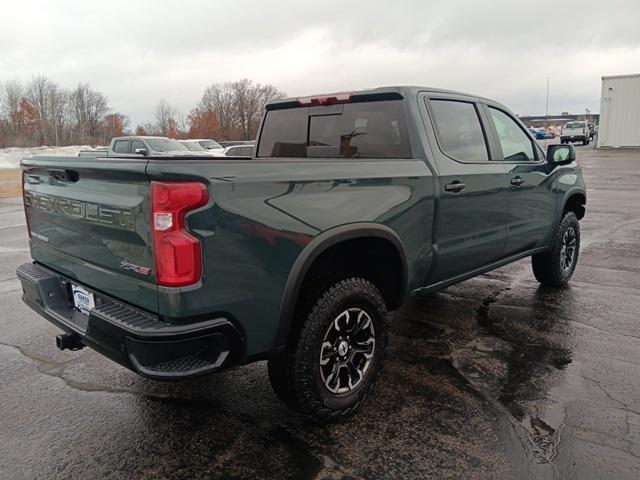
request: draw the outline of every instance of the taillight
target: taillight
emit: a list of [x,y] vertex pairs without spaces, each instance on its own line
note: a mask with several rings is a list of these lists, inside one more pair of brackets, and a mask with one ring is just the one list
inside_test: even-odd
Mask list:
[[21,188],[23,203],[23,205],[25,216],[26,225],[28,233],[29,238],[33,238],[32,237],[27,210],[27,203],[25,193],[25,186],[26,176],[24,171],[22,171],[21,182]]
[[152,230],[157,281],[158,285],[173,287],[190,285],[199,281],[202,275],[202,251],[200,241],[189,233],[185,227],[185,214],[190,211],[206,204],[208,200],[208,193],[205,184],[198,182],[160,182],[152,181],[151,186],[152,210]]
[[344,103],[349,103],[351,100],[351,93],[336,93],[338,94],[323,95],[308,97],[304,97],[298,98],[299,104],[304,106],[327,105],[339,104]]

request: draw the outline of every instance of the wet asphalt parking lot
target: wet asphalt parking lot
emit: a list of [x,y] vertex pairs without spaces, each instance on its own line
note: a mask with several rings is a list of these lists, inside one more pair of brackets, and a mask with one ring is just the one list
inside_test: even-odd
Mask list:
[[164,384],[146,380],[87,349],[78,352],[58,351],[53,340],[58,330],[22,305],[15,268],[30,259],[20,199],[0,199],[0,479],[35,478],[479,478],[595,478],[628,479],[640,477],[640,175],[640,150],[594,150],[591,145],[575,147],[588,184],[587,214],[582,223],[582,247],[577,269],[569,288],[554,291],[538,287],[527,259],[432,295],[414,293],[403,308],[393,314],[389,361],[382,377],[362,413],[346,424],[323,426],[309,423],[283,406],[271,391],[264,362],[180,384]]

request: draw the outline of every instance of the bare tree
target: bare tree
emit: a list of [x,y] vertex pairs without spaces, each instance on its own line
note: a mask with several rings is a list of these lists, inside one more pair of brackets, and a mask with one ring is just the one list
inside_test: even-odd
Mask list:
[[78,142],[94,143],[105,140],[112,128],[113,122],[107,124],[104,120],[109,110],[107,99],[103,94],[91,89],[88,84],[81,83],[71,91],[66,90],[53,81],[39,74],[26,87],[16,80],[0,85],[0,132],[3,144],[16,146],[39,145],[45,144],[62,145]]
[[52,82],[43,75],[37,75],[32,80],[27,90],[27,98],[38,114],[39,119],[41,140],[44,145],[50,144],[50,118],[48,114],[50,106],[50,93],[52,86]]
[[143,123],[143,127],[147,133],[147,135],[160,135],[160,133],[157,129],[157,127],[154,123],[150,122]]
[[50,82],[48,100],[49,104],[47,114],[50,118],[51,132],[51,136],[55,145],[61,145],[64,128],[66,105],[68,97],[68,93],[53,83]]
[[259,122],[262,116],[265,104],[272,99],[284,96],[284,93],[277,90],[274,86],[270,85],[253,84],[253,82],[247,79],[243,79],[232,83],[231,86],[237,121],[239,125],[242,137],[245,141],[255,138]]
[[106,114],[102,122],[100,139],[103,144],[108,144],[113,137],[123,136],[129,122],[128,118],[124,114],[119,113]]
[[219,84],[213,84],[206,88],[202,98],[199,104],[196,108],[198,114],[206,112],[213,112],[219,124],[219,128],[222,135],[227,138],[232,138],[235,125],[235,109],[233,101],[233,97],[229,83]]
[[107,113],[109,109],[107,99],[102,93],[92,90],[88,84],[80,83],[69,95],[69,112],[75,124],[76,134],[76,141],[82,142],[86,142],[93,139],[97,136],[97,131],[103,118]]
[[156,128],[160,135],[167,136],[175,136],[177,129],[177,123],[175,119],[176,111],[165,99],[161,99],[156,106],[155,116],[156,120]]
[[284,93],[271,85],[256,84],[246,78],[238,81],[213,84],[206,88],[201,100],[191,114],[192,118],[200,117],[207,112],[212,112],[219,123],[219,129],[222,136],[228,139],[242,138],[247,140],[254,138],[266,103],[274,98],[284,97]]
[[18,136],[22,134],[21,118],[20,111],[20,103],[24,92],[21,84],[17,80],[7,81],[4,85],[0,85],[0,142],[2,145],[13,144]]
[[10,134],[18,133],[20,127],[19,122],[19,117],[20,103],[24,95],[24,88],[16,79],[5,83],[0,90],[0,116],[4,117]]

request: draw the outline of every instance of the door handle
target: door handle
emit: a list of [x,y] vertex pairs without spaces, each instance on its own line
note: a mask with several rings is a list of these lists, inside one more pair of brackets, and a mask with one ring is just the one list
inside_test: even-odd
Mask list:
[[518,176],[515,177],[510,180],[511,184],[515,186],[519,186],[526,182],[524,180],[524,179]]
[[456,180],[449,184],[445,184],[445,190],[449,192],[458,193],[463,190],[466,186],[465,184],[460,182]]

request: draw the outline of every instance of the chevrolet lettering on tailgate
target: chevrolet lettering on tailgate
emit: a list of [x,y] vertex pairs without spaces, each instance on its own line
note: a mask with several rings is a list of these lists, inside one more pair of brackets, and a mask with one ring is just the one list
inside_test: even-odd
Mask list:
[[24,202],[26,207],[31,207],[46,212],[106,225],[121,227],[127,230],[134,230],[133,217],[131,210],[93,203],[79,201],[66,198],[37,193],[29,191],[25,191]]

